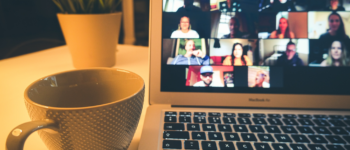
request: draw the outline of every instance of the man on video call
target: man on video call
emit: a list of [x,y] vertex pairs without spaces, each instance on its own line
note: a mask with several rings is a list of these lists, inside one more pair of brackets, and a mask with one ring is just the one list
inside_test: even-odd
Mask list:
[[202,68],[201,66],[200,73],[200,77],[202,81],[200,81],[194,84],[193,86],[196,87],[223,87],[223,85],[219,83],[213,83],[213,68],[210,66],[203,66]]
[[279,66],[304,66],[303,61],[301,60],[296,52],[296,47],[295,43],[294,43],[290,41],[287,45],[287,48],[285,52],[282,56],[278,57],[276,65]]
[[200,8],[193,5],[194,0],[184,0],[184,6],[181,7],[175,12],[179,13],[194,12],[202,12],[202,10]]

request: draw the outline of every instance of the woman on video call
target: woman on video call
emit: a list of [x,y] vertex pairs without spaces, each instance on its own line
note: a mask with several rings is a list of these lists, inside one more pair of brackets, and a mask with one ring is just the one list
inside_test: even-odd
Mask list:
[[195,50],[195,42],[192,40],[187,40],[185,44],[185,45],[184,49],[186,50],[186,54],[182,55],[177,55],[171,63],[171,65],[209,65],[209,56],[205,55],[199,48],[199,50]]
[[279,39],[286,38],[295,38],[295,37],[294,33],[290,31],[289,26],[288,20],[286,18],[282,17],[279,21],[279,25],[278,29],[272,32],[269,38],[281,38]]
[[172,33],[170,38],[199,38],[199,34],[194,30],[191,29],[190,20],[190,18],[186,16],[182,16],[184,17],[181,17],[179,26],[178,30],[177,30],[173,32]]
[[339,5],[339,0],[329,0],[329,4],[325,9],[325,11],[345,11],[345,8],[343,6]]
[[321,66],[337,66],[335,67],[342,66],[347,66],[348,64],[347,56],[347,52],[344,45],[343,45],[341,41],[334,41],[329,49],[328,53],[328,57],[321,63]]
[[[337,40],[342,42],[343,43],[349,43],[350,41],[349,37],[346,34],[345,27],[343,21],[341,17],[338,13],[334,12],[333,12],[329,15],[328,20],[329,28],[327,32],[321,35],[319,39],[319,43],[322,51],[326,53],[333,42]],[[348,47],[349,44],[345,45]]]
[[235,43],[233,46],[231,56],[228,56],[224,59],[223,64],[224,65],[241,66],[251,66],[252,64],[252,63],[248,56],[244,55],[243,54],[243,45],[239,43]]

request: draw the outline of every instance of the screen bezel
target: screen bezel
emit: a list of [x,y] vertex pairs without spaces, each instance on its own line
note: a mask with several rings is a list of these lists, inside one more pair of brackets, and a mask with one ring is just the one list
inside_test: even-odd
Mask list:
[[161,78],[161,70],[162,30],[162,0],[150,0],[150,32],[149,36],[150,56],[150,74],[149,95],[150,105],[155,104],[166,104],[184,106],[199,106],[222,107],[246,107],[269,108],[286,108],[309,109],[350,109],[350,95],[319,95],[297,94],[253,94],[231,93],[207,93],[185,92],[161,92],[160,84]]

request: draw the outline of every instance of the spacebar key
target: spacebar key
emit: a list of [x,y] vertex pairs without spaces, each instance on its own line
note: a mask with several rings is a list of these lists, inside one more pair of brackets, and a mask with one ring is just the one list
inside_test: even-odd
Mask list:
[[173,131],[164,131],[163,136],[164,139],[189,139],[189,132]]

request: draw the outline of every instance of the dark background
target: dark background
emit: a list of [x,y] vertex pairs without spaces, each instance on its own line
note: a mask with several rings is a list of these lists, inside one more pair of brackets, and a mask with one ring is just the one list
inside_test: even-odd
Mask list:
[[[51,0],[0,0],[0,60],[49,48],[57,46],[65,45],[65,42],[56,14],[60,11]],[[136,39],[135,45],[139,45],[148,46],[149,6],[149,0],[134,0],[135,35]],[[122,43],[124,33],[121,26],[119,43]],[[122,11],[121,5],[118,10]]]

